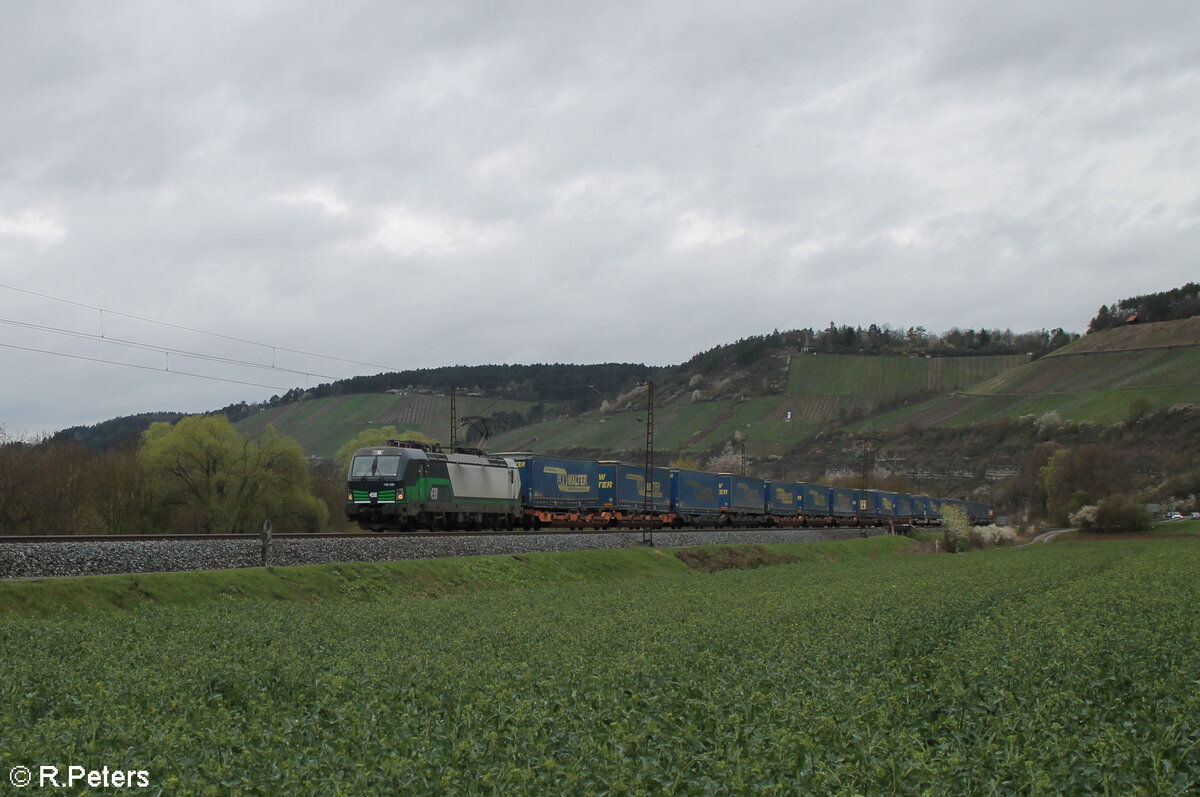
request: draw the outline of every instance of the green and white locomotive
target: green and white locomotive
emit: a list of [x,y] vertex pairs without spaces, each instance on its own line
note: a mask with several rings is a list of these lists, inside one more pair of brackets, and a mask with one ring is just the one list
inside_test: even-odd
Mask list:
[[354,453],[349,472],[346,516],[366,529],[378,530],[443,529],[510,529],[522,520],[521,474],[512,459],[488,455],[481,451],[459,448],[446,452],[438,445],[389,439],[387,446],[361,448]]

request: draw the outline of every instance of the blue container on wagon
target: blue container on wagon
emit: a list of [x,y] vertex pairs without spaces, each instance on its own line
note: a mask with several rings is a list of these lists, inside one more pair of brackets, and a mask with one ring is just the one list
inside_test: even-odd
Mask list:
[[880,509],[879,492],[876,490],[863,490],[859,492],[859,500],[858,513],[861,520],[868,521],[874,521],[880,517]]
[[765,484],[765,514],[776,517],[794,517],[799,516],[801,510],[803,497],[802,489],[803,485],[792,482],[768,480]]
[[599,464],[595,461],[579,460],[524,453],[506,453],[499,455],[513,459],[520,472],[522,495],[525,505],[534,508],[572,510],[593,509],[599,504]]
[[994,516],[994,511],[990,505],[982,502],[972,501],[968,501],[968,516],[974,525],[989,525],[993,522]]
[[[640,513],[646,510],[646,482],[644,466],[630,465],[613,461],[602,461],[598,467],[599,507],[608,510]],[[656,466],[651,473],[650,512],[663,513],[670,511],[670,469]]]
[[926,500],[926,516],[929,520],[941,522],[941,513],[944,499],[929,497]]
[[722,503],[722,508],[731,514],[764,514],[764,483],[762,479],[733,474],[725,473],[720,475],[720,488],[719,493]]
[[892,520],[898,518],[898,494],[893,492],[878,490],[870,490],[866,491],[868,497],[866,502],[867,508],[867,516],[879,518],[883,520]]
[[912,510],[911,515],[914,520],[927,521],[935,517],[931,512],[929,496],[919,495],[913,495],[911,498],[911,506]]
[[915,500],[914,496],[906,493],[898,493],[896,497],[897,504],[896,519],[907,522],[911,522],[916,515]]
[[805,518],[826,518],[831,516],[831,486],[812,483],[804,483],[800,485],[801,491],[801,512]]
[[706,472],[680,469],[671,469],[671,498],[670,507],[672,512],[682,515],[717,515],[723,511],[719,494],[720,484],[720,477],[716,474]]
[[830,487],[830,501],[831,515],[838,518],[857,517],[859,510],[858,504],[859,494],[858,489],[839,487]]

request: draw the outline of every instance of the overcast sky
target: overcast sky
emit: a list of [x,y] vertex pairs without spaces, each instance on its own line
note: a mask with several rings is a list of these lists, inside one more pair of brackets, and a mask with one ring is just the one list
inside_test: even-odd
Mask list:
[[[1200,279],[1200,2],[958,2],[461,2],[77,2],[8,0],[0,5],[0,427],[17,436],[156,410],[204,411],[358,373],[457,364],[625,361],[672,365],[715,345],[777,329],[842,324],[1083,330],[1099,305]],[[186,357],[184,351],[256,363],[256,368]]]

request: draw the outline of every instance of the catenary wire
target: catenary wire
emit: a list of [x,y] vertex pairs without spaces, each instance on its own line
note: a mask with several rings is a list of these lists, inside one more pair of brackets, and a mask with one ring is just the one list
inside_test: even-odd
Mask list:
[[98,335],[8,319],[0,318],[0,323],[80,339],[152,352],[167,354],[173,354],[184,357],[206,361],[260,369],[333,380],[341,378],[333,375],[308,372],[255,362],[167,347],[119,338]]
[[278,346],[228,335],[189,327],[107,309],[39,292],[0,283],[0,289],[5,289],[75,306],[99,312],[102,320],[105,313],[111,315],[193,333],[200,334],[263,348],[346,363],[371,368],[377,368],[383,371],[398,371],[403,369],[329,355],[325,355],[287,347]]
[[4,343],[0,343],[0,347],[79,360],[135,368],[142,370],[157,371],[235,384],[279,390],[287,390],[288,388],[265,384],[201,374],[184,371],[172,370],[168,367],[157,367],[117,361],[47,350]]

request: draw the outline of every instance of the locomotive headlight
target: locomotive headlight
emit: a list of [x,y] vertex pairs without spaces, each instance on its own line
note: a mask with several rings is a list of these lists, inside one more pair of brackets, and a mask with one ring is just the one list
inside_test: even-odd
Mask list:
[[404,489],[399,486],[396,490],[396,501],[404,501]]
[[352,491],[348,491],[347,496],[347,501],[351,501],[351,503],[354,499],[354,495]]

